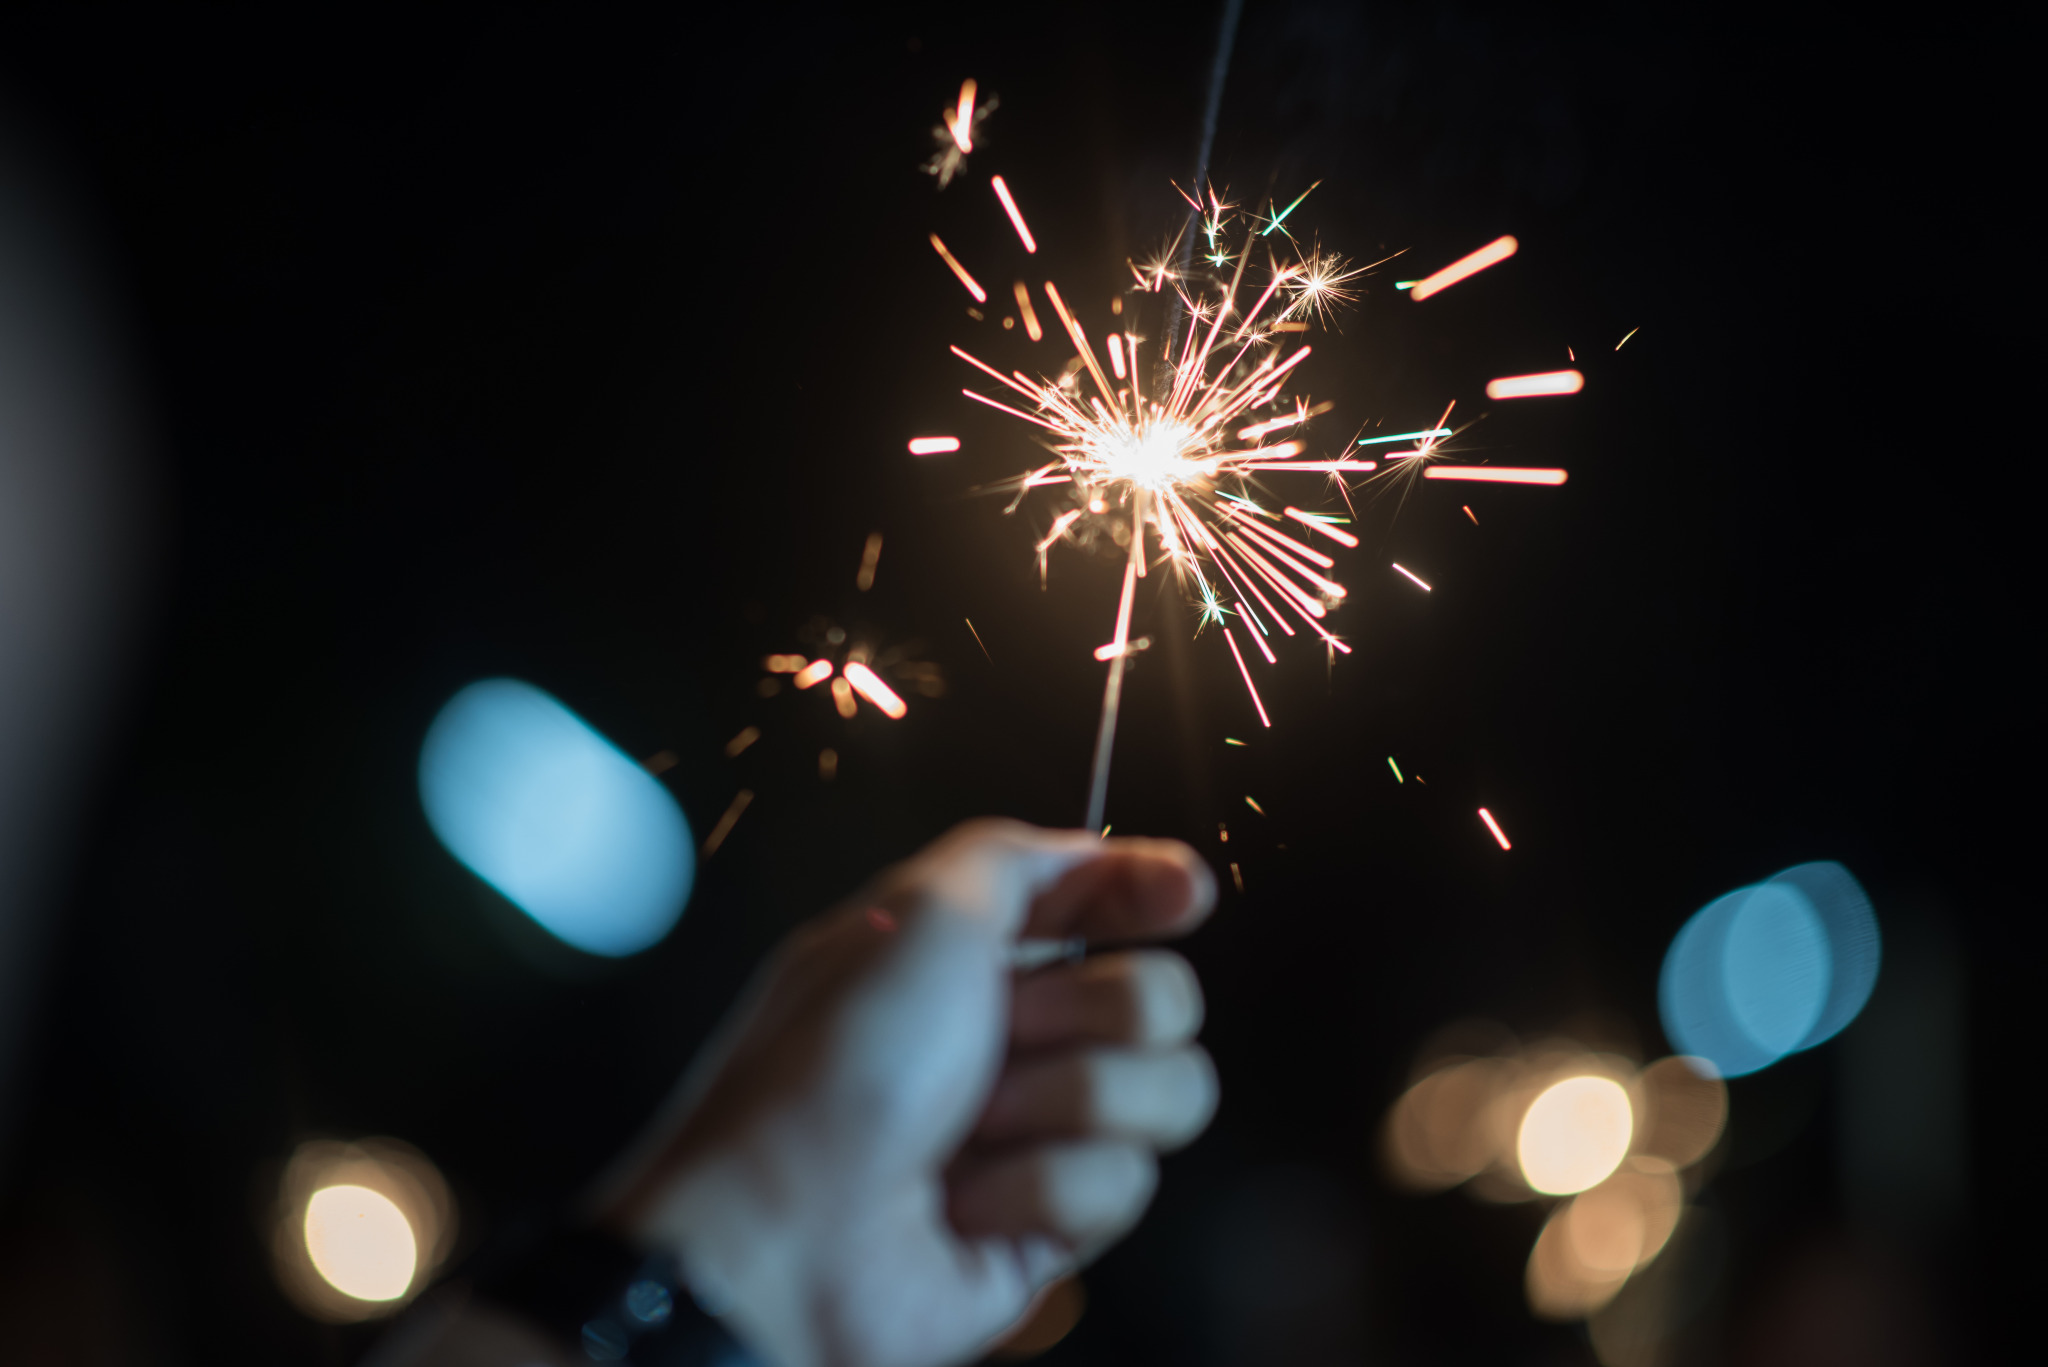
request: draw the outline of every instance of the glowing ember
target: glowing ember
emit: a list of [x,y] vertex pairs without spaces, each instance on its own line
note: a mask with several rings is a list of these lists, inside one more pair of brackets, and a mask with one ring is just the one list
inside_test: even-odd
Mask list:
[[1516,252],[1519,244],[1513,236],[1504,236],[1413,284],[1410,293],[1413,299],[1420,301],[1485,269],[1506,260]]
[[1485,391],[1488,398],[1498,400],[1530,397],[1573,394],[1581,391],[1585,385],[1582,374],[1574,369],[1536,374],[1497,378],[1488,383]]

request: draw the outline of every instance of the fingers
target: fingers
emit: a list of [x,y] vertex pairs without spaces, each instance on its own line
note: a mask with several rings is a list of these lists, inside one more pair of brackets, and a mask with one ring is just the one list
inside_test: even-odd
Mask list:
[[1010,1007],[1012,1044],[1029,1048],[1086,1043],[1163,1047],[1190,1041],[1201,1027],[1204,1005],[1200,985],[1191,967],[1178,954],[1149,950],[1104,955],[1068,964],[1059,964],[1018,978]]
[[1122,838],[1098,842],[1097,856],[1077,862],[1036,895],[1030,905],[1023,932],[1026,936],[1049,938],[1083,937],[1096,941],[1130,941],[1155,939],[1187,933],[1204,919],[1216,901],[1215,877],[1193,849],[1178,841]]
[[961,920],[981,923],[1002,936],[1083,937],[1100,940],[1141,940],[1182,933],[1197,924],[1215,902],[1215,879],[1193,850],[1179,842],[1141,839],[1101,840],[1085,832],[1044,830],[1013,821],[986,819],[962,824],[884,877],[870,900],[904,914],[937,907]]
[[1198,1135],[1214,1114],[1219,1091],[1212,1062],[1201,1048],[1191,1047],[1142,1051],[1106,1049],[1080,1050],[1012,1062],[999,1081],[973,1137],[979,1142],[995,1144],[1097,1135],[1165,1150],[1179,1147]]
[[1150,1151],[1140,1145],[1101,1139],[1083,1142],[1048,1146],[961,1164],[949,1181],[949,1217],[956,1230],[965,1237],[1051,1235],[1084,1256],[1121,1236],[1135,1223],[1150,1200],[1157,1183],[1157,1163]]

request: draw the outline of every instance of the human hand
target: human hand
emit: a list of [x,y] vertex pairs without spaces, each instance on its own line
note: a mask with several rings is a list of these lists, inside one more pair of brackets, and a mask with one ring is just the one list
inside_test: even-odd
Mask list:
[[784,942],[683,1087],[677,1120],[658,1129],[602,1218],[644,1244],[677,1252],[698,1291],[775,1367],[929,1367],[970,1359],[1024,1313],[1039,1290],[1098,1254],[1136,1222],[1156,1186],[1156,1154],[1189,1141],[1208,1123],[1218,1096],[1212,1064],[1192,1039],[1202,1020],[1201,992],[1185,960],[1161,949],[1127,950],[1014,975],[1013,948],[1021,938],[1138,942],[1186,933],[1215,903],[1214,878],[1192,850],[1178,842],[1116,839],[986,819],[961,826]]

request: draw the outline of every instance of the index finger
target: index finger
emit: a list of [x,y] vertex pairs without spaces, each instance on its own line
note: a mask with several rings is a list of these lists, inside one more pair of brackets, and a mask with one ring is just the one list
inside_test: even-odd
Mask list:
[[1215,901],[1215,879],[1193,850],[1180,842],[1126,837],[1106,841],[1086,832],[1048,830],[1005,819],[964,823],[885,876],[880,900],[905,913],[922,906],[942,908],[954,917],[980,923],[1008,941],[1022,937],[1148,940],[1183,933],[1203,919]]

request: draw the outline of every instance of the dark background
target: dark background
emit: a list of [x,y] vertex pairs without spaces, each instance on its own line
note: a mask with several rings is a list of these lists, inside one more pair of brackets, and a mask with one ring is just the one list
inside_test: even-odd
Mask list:
[[[1079,821],[1119,563],[1063,549],[1041,594],[1030,548],[1051,512],[969,495],[1034,454],[1013,424],[961,401],[953,340],[1023,365],[1026,344],[975,321],[924,240],[937,229],[998,295],[1026,265],[984,182],[1004,173],[1043,245],[1035,262],[1099,328],[1125,268],[1178,227],[1216,28],[1209,8],[972,10],[619,19],[527,9],[432,20],[17,13],[0,44],[0,93],[61,169],[128,320],[165,484],[153,625],[76,874],[10,1194],[9,1361],[349,1362],[368,1332],[310,1325],[273,1288],[262,1241],[275,1166],[305,1137],[396,1134],[428,1152],[457,1188],[467,1248],[520,1204],[573,1190],[644,1117],[776,935],[967,814]],[[1223,647],[1172,600],[1145,596],[1108,814],[1118,829],[1184,836],[1244,876],[1195,941],[1226,1098],[1213,1132],[1175,1159],[1148,1225],[1087,1276],[1091,1308],[1048,1363],[1591,1362],[1581,1330],[1530,1321],[1520,1279],[1538,1211],[1396,1194],[1379,1170],[1374,1130],[1425,1037],[1469,1015],[1658,1054],[1656,966],[1684,916],[1717,894],[1805,858],[1842,859],[1870,888],[1892,957],[1948,966],[1916,1068],[1860,1047],[1913,1105],[1946,1108],[1949,1197],[1916,1206],[1855,1174],[1873,1114],[1843,1100],[1857,1033],[1734,1086],[1732,1136],[1703,1195],[1726,1237],[1685,1348],[1697,1361],[1774,1361],[1824,1283],[1876,1314],[1901,1362],[1967,1356],[2004,1264],[1965,1205],[2005,1164],[1984,1051],[2016,917],[2041,688],[2023,586],[2026,517],[2020,220],[2003,201],[2020,121],[2003,32],[1582,5],[1391,7],[1251,3],[1230,69],[1211,174],[1246,198],[1318,188],[1289,223],[1362,262],[1404,247],[1300,375],[1335,405],[1316,443],[1481,414],[1489,377],[1581,363],[1585,394],[1498,407],[1464,439],[1475,458],[1571,469],[1561,490],[1429,485],[1372,505],[1335,624],[1357,651],[1334,668],[1299,638],[1261,679],[1274,728],[1259,730]],[[627,963],[574,962],[443,854],[420,815],[412,769],[427,720],[462,683],[504,672],[547,687],[634,755],[676,754],[668,779],[701,833],[743,785],[758,792],[669,941]],[[822,617],[938,661],[950,687],[899,722],[839,722],[819,695],[755,696],[761,654],[802,648]],[[942,195],[916,168],[964,75],[1001,98],[967,174]],[[1421,307],[1390,288],[1506,232],[1522,253]],[[913,461],[906,436],[958,431],[962,455]],[[853,589],[863,539],[886,536],[876,588]],[[1503,855],[1472,814],[1484,804],[1516,841]],[[1426,596],[1378,566],[1394,558],[1432,580]],[[765,738],[736,761],[720,747],[749,723]]]

